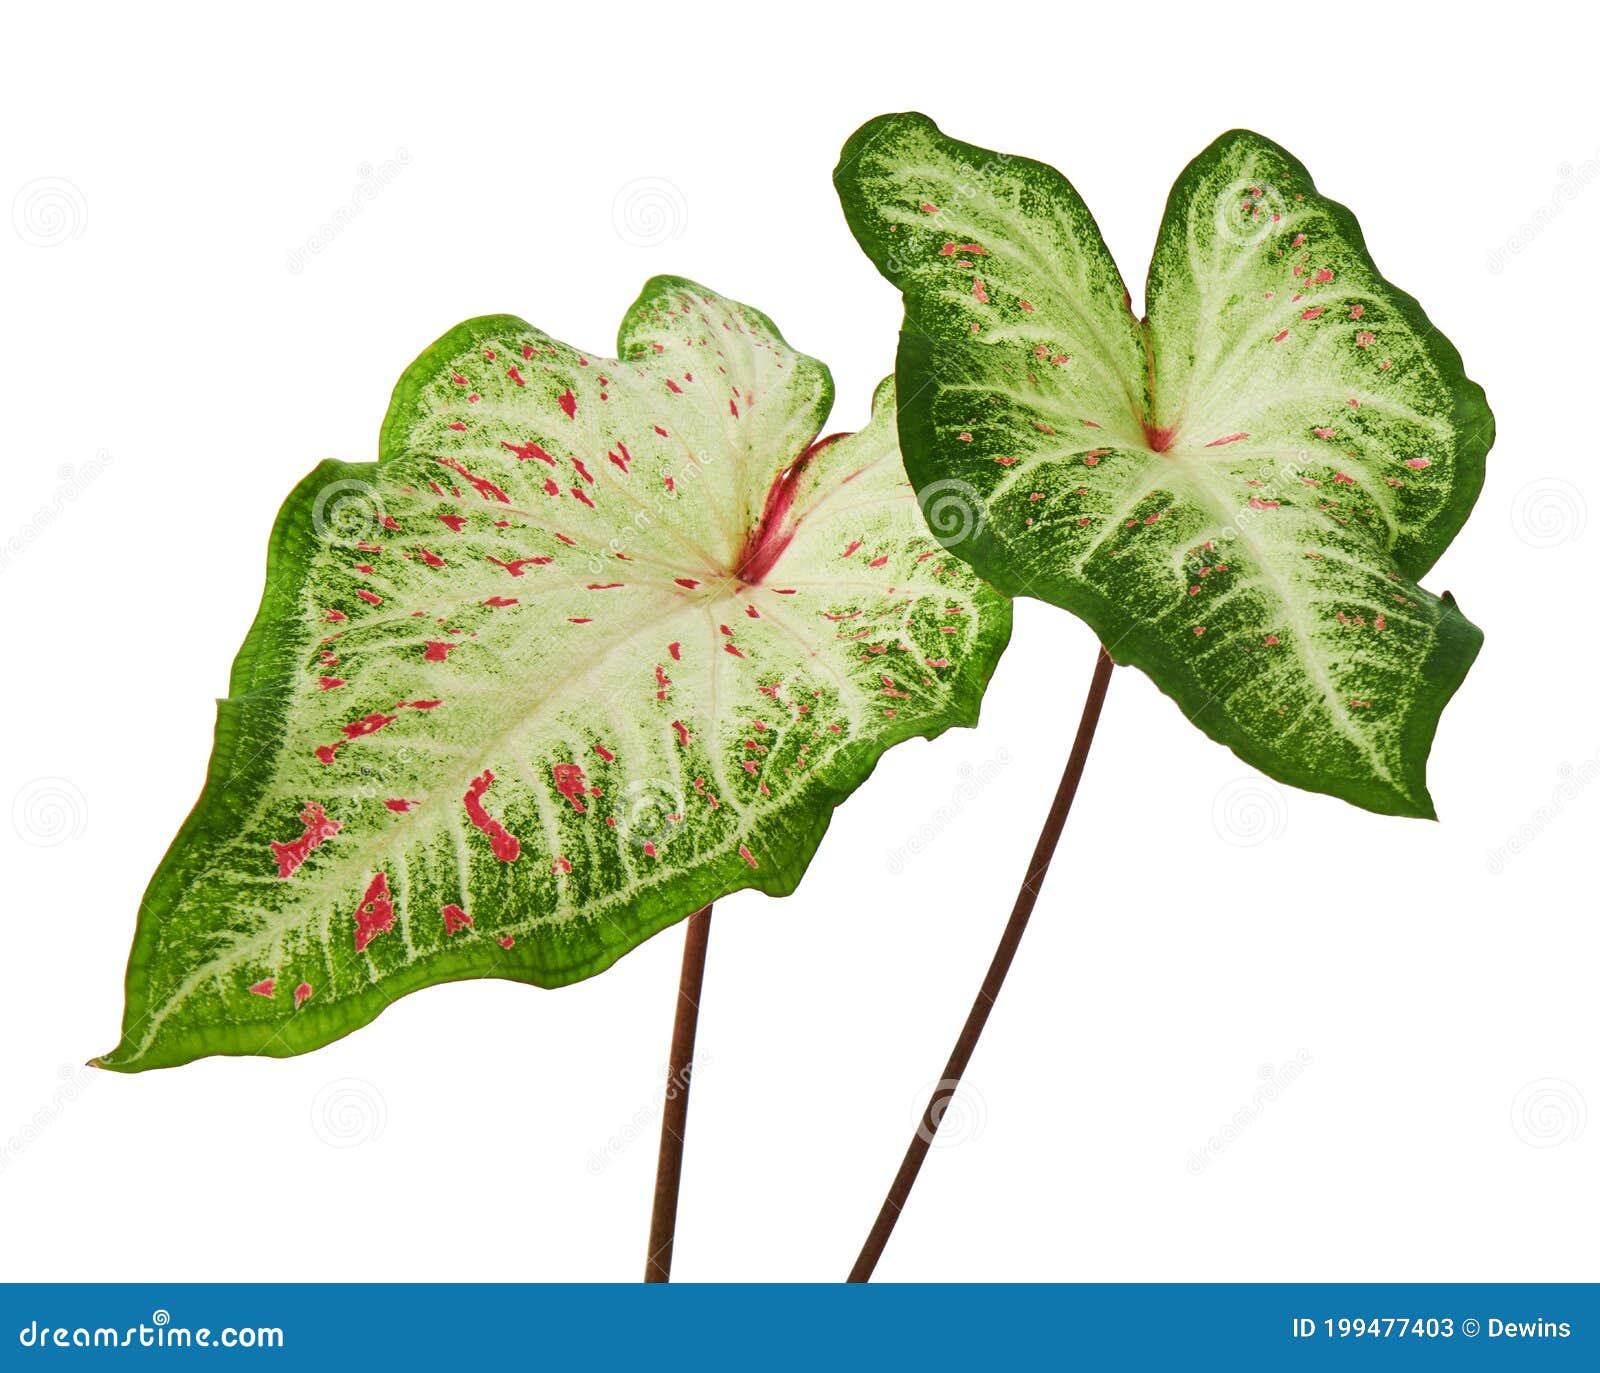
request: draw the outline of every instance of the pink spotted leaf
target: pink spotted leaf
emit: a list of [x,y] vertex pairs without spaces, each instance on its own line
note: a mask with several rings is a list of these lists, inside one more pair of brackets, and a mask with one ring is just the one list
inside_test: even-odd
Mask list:
[[847,220],[867,254],[905,297],[898,361],[900,440],[908,472],[922,492],[959,485],[969,493],[971,535],[950,546],[996,587],[1060,604],[1088,621],[1116,660],[1143,668],[1197,726],[1273,777],[1384,813],[1432,816],[1424,768],[1440,714],[1472,663],[1483,637],[1453,603],[1418,584],[1460,528],[1480,491],[1494,424],[1481,389],[1465,376],[1460,357],[1412,298],[1379,275],[1351,212],[1319,192],[1301,163],[1269,140],[1242,130],[1222,136],[1185,169],[1170,194],[1150,270],[1142,321],[1084,202],[1055,168],[952,140],[921,114],[875,118],[847,143],[835,176]]
[[792,349],[764,315],[683,279],[656,278],[625,317],[615,360],[575,349],[510,316],[475,319],[449,332],[398,383],[373,464],[324,463],[291,494],[272,534],[267,591],[220,706],[209,783],[148,889],[130,961],[123,1039],[100,1064],[129,1071],[178,1064],[210,1053],[287,1055],[316,1048],[368,1022],[400,994],[447,980],[495,975],[553,988],[595,974],[657,930],[741,887],[782,895],[794,889],[839,804],[895,742],[971,723],[1010,628],[1009,604],[929,535],[896,449],[893,382],[884,383],[861,433],[816,440],[833,398],[827,368]]

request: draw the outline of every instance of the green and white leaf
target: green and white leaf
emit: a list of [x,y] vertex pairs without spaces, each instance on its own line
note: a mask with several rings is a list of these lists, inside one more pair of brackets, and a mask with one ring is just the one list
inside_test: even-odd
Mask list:
[[1172,190],[1149,274],[1144,322],[1132,316],[1124,283],[1082,198],[1054,168],[951,140],[923,115],[899,114],[870,121],[847,143],[835,176],[846,216],[862,247],[906,299],[898,362],[900,442],[918,491],[962,486],[970,496],[951,547],[1001,590],[1043,598],[1083,616],[1118,661],[1139,666],[1207,733],[1271,776],[1385,813],[1432,816],[1424,769],[1439,715],[1478,652],[1482,635],[1453,604],[1416,585],[1464,522],[1481,486],[1494,425],[1481,390],[1415,301],[1379,276],[1351,213],[1318,192],[1302,164],[1267,139],[1241,130],[1222,136],[1186,169]]
[[374,465],[323,464],[291,494],[272,533],[266,594],[221,703],[207,787],[147,891],[130,962],[124,1036],[102,1066],[137,1071],[216,1053],[296,1054],[362,1026],[402,993],[446,980],[493,975],[553,987],[595,974],[654,932],[734,889],[793,890],[840,802],[893,743],[975,721],[982,692],[1010,632],[1009,604],[929,536],[896,450],[892,380],[881,386],[866,430],[813,443],[833,398],[827,368],[790,348],[765,316],[685,280],[657,277],[625,317],[616,361],[585,354],[512,317],[477,318],[449,332],[413,365],[396,388]]

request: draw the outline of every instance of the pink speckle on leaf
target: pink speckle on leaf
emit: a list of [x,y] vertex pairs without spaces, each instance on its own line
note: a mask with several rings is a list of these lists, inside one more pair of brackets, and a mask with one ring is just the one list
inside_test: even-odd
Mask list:
[[524,444],[516,444],[502,439],[500,445],[513,453],[519,462],[536,460],[542,461],[553,468],[556,464],[555,459],[536,441],[531,440]]
[[486,555],[487,560],[500,567],[513,577],[520,577],[524,575],[523,569],[528,566],[545,565],[553,560],[548,556],[532,557],[514,560],[509,562],[503,561],[491,555]]
[[385,872],[380,871],[372,878],[356,911],[355,950],[362,953],[376,935],[389,931],[394,924],[394,911]]
[[311,852],[340,831],[341,823],[328,817],[319,803],[309,802],[299,816],[304,829],[302,835],[293,841],[285,842],[271,841],[270,848],[278,864],[278,878],[285,879],[294,873],[306,860]]
[[472,825],[488,837],[495,857],[504,863],[514,862],[520,854],[520,842],[500,821],[489,815],[481,802],[495,779],[492,770],[486,770],[473,780],[463,798],[463,806]]
[[483,499],[510,505],[510,499],[505,492],[489,479],[476,475],[457,459],[448,457],[439,457],[438,463],[451,469],[475,488]]
[[274,995],[275,979],[267,978],[252,985],[248,988],[249,992],[255,995],[270,999]]
[[586,807],[582,798],[589,793],[585,775],[581,766],[574,762],[555,764],[552,768],[552,774],[558,791],[564,796],[575,811],[585,813]]

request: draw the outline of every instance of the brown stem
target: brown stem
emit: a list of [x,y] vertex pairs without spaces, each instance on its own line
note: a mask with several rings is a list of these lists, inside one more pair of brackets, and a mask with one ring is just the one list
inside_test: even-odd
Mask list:
[[671,1268],[698,1013],[707,952],[712,906],[708,904],[688,918],[678,997],[672,1037],[648,1251],[644,1282],[669,1282]]
[[1101,646],[1080,721],[1062,778],[1040,833],[1028,871],[985,978],[875,1222],[849,1275],[849,1282],[869,1281],[909,1195],[950,1100],[954,1097],[1020,943],[1068,815],[1083,772],[1110,679],[1113,661]]

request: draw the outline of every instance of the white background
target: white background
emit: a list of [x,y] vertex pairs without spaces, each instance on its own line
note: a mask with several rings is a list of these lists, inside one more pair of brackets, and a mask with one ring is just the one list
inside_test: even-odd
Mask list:
[[[1283,142],[1360,218],[1381,269],[1420,298],[1487,389],[1500,429],[1478,511],[1431,577],[1487,632],[1484,653],[1443,720],[1430,771],[1441,824],[1381,818],[1267,782],[1196,732],[1142,675],[1120,669],[1064,845],[969,1080],[878,1273],[889,1279],[1596,1279],[1600,1078],[1594,868],[1600,801],[1595,498],[1600,132],[1592,71],[1596,21],[1520,5],[1515,28],[1387,5],[1303,12],[1220,7],[1210,19],[1140,8],[863,7],[459,6],[318,6],[240,11],[37,7],[8,16],[0,162],[5,447],[0,592],[5,637],[0,1012],[0,1275],[16,1278],[633,1279],[641,1270],[681,930],[655,938],[601,978],[552,994],[509,983],[454,984],[408,997],[358,1034],[295,1061],[216,1060],[130,1078],[73,1068],[116,1039],[124,962],[142,887],[201,784],[217,695],[257,602],[266,531],[289,487],[321,458],[370,459],[391,386],[411,357],[458,319],[503,310],[599,351],[647,275],[682,272],[768,311],[796,345],[831,362],[841,398],[830,428],[856,427],[892,357],[900,304],[850,239],[829,182],[839,146],[871,114],[920,107],[958,137],[1058,164],[1091,204],[1136,296],[1170,180],[1207,141],[1241,123]],[[990,956],[1066,753],[1095,653],[1090,632],[1062,611],[1026,603],[976,729],[898,748],[841,813],[796,896],[730,898],[715,915],[676,1259],[681,1279],[839,1279],[852,1261]]]

